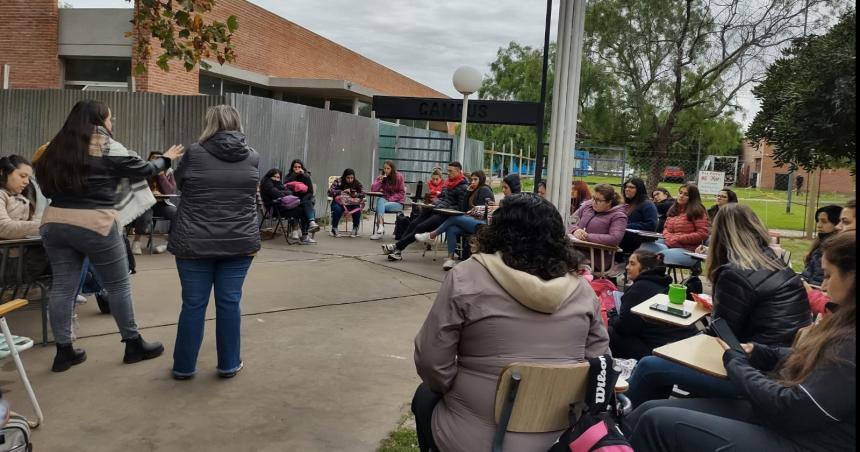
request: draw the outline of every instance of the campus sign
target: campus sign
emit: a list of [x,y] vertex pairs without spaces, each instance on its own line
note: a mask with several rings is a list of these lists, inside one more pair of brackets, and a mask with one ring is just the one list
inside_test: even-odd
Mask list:
[[[463,99],[424,98],[387,96],[373,96],[373,109],[377,118],[404,119],[450,122],[461,122]],[[468,104],[467,119],[468,123],[485,123],[536,126],[540,110],[539,103],[531,102],[480,100],[470,100]]]

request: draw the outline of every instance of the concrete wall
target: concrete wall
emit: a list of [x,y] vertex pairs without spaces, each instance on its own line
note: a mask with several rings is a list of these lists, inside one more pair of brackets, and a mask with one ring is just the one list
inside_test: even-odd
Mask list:
[[60,88],[60,66],[58,56],[58,0],[0,0],[0,72],[4,64],[10,64],[10,88]]
[[130,21],[133,15],[133,9],[91,9],[63,8],[59,11],[59,55],[77,57],[120,57],[131,58],[132,38],[123,36],[125,32],[130,30]]

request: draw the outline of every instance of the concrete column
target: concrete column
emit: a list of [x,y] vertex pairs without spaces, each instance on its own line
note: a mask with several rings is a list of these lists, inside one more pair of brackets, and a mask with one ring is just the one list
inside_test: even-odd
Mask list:
[[572,155],[575,144],[580,76],[584,32],[585,0],[561,0],[559,16],[558,47],[555,77],[553,89],[553,113],[550,132],[550,146],[547,170],[547,199],[555,205],[567,224],[569,219],[570,189],[574,161]]
[[326,110],[330,110],[330,101],[329,99],[325,99],[324,104],[324,109]]
[[357,98],[353,98],[352,107],[352,114],[354,115],[358,115],[359,113],[359,99]]

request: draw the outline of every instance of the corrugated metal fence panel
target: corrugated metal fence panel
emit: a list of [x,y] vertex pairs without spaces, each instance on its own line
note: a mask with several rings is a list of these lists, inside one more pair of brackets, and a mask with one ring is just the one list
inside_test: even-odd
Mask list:
[[170,145],[181,144],[187,147],[197,141],[202,132],[207,108],[224,103],[224,98],[220,96],[193,96],[161,95],[160,112],[163,124],[160,149],[165,151]]
[[303,158],[306,138],[307,120],[306,107],[299,105],[270,99],[238,94],[227,94],[225,98],[225,102],[235,107],[239,112],[242,118],[244,130],[249,144],[261,154],[260,170],[263,174],[271,168],[278,168],[284,170],[291,160],[298,158]]

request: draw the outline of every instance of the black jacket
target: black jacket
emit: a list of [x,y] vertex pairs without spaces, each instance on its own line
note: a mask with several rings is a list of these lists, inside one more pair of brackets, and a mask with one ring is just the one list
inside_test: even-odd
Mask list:
[[476,206],[482,206],[486,205],[486,199],[494,200],[495,198],[491,188],[485,185],[478,188],[474,200],[474,204],[470,205],[469,201],[473,192],[468,190],[468,187],[459,210],[465,212]]
[[[714,303],[713,318],[724,318],[741,343],[753,341],[768,345],[788,346],[792,343],[798,329],[811,324],[811,313],[807,294],[799,276],[789,268],[783,267],[778,270],[763,269],[743,270],[732,264],[726,264],[717,269],[713,284],[714,290]],[[772,250],[768,249],[764,251],[773,256]]]
[[248,146],[242,132],[218,132],[203,143],[191,145],[183,157],[175,175],[182,199],[171,227],[168,246],[169,251],[179,258],[213,258],[251,255],[260,249],[260,237],[256,201],[256,192],[260,177],[258,168],[259,154]]
[[660,202],[654,203],[658,213],[658,223],[656,231],[661,232],[663,231],[666,220],[667,212],[672,206],[676,200],[670,197]]
[[260,184],[260,193],[264,206],[268,207],[275,203],[275,201],[292,193],[287,189],[285,187],[281,181],[276,181],[270,178],[264,178]]
[[439,208],[444,208],[457,209],[462,207],[467,194],[469,184],[465,176],[459,184],[452,190],[447,188],[444,188],[438,197],[435,206]]
[[631,287],[627,289],[622,297],[619,315],[609,318],[609,325],[618,334],[624,336],[636,336],[640,338],[653,349],[657,347],[689,337],[697,333],[696,327],[678,327],[656,322],[650,322],[631,312],[632,308],[658,294],[668,293],[669,284],[674,280],[665,273],[664,266],[643,272],[639,275]]
[[762,373],[776,370],[792,351],[788,348],[769,346],[756,343],[750,356],[738,351],[728,350],[723,354],[723,362],[731,381],[738,386],[766,425],[807,450],[820,451],[855,450],[856,426],[856,335],[828,346],[824,354],[832,354],[837,360],[816,366],[803,382],[795,386],[787,387]]
[[314,195],[314,189],[312,181],[308,173],[297,174],[290,171],[286,176],[283,182],[285,186],[289,182],[297,181],[302,183],[306,185],[308,189],[306,193],[296,195],[303,199],[313,199]]

